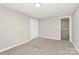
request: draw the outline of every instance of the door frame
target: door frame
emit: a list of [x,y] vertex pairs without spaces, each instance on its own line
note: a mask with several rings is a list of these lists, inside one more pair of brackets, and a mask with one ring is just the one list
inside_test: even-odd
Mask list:
[[63,17],[59,17],[59,38],[61,41],[61,19],[64,18],[69,18],[69,32],[70,38],[69,36],[69,41],[72,42],[72,21],[71,16],[61,16]]

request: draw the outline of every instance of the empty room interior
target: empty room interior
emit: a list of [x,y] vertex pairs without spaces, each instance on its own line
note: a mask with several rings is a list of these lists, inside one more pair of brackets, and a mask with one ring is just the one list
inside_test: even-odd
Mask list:
[[0,3],[0,55],[79,55],[79,3]]

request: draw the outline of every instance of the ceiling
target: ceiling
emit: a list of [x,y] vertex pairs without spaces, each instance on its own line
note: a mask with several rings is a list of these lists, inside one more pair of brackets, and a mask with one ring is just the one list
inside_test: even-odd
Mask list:
[[25,14],[27,15],[41,19],[46,18],[57,16],[69,15],[69,14],[73,13],[73,12],[77,6],[79,4],[75,3],[41,3],[41,6],[37,8],[37,7],[34,6],[34,3],[4,3],[0,4],[1,5],[12,9]]

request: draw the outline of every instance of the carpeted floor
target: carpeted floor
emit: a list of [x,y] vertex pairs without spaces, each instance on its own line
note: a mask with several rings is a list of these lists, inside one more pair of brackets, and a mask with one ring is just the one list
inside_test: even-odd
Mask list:
[[5,52],[1,52],[0,55],[78,55],[78,54],[74,47],[73,47],[72,43],[71,43],[67,40],[57,40],[42,38],[36,38],[38,39],[34,39],[29,42],[16,47],[6,51]]

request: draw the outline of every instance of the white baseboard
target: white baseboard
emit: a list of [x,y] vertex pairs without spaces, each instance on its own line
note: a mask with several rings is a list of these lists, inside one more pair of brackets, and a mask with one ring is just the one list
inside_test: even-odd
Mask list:
[[42,38],[45,38],[54,40],[58,40],[59,39],[48,37],[39,36]]
[[32,39],[25,41],[16,45],[14,45],[10,47],[0,50],[0,52],[3,52],[13,48],[23,44],[28,42],[32,40]]
[[79,50],[73,42],[72,43],[77,52],[79,53]]

